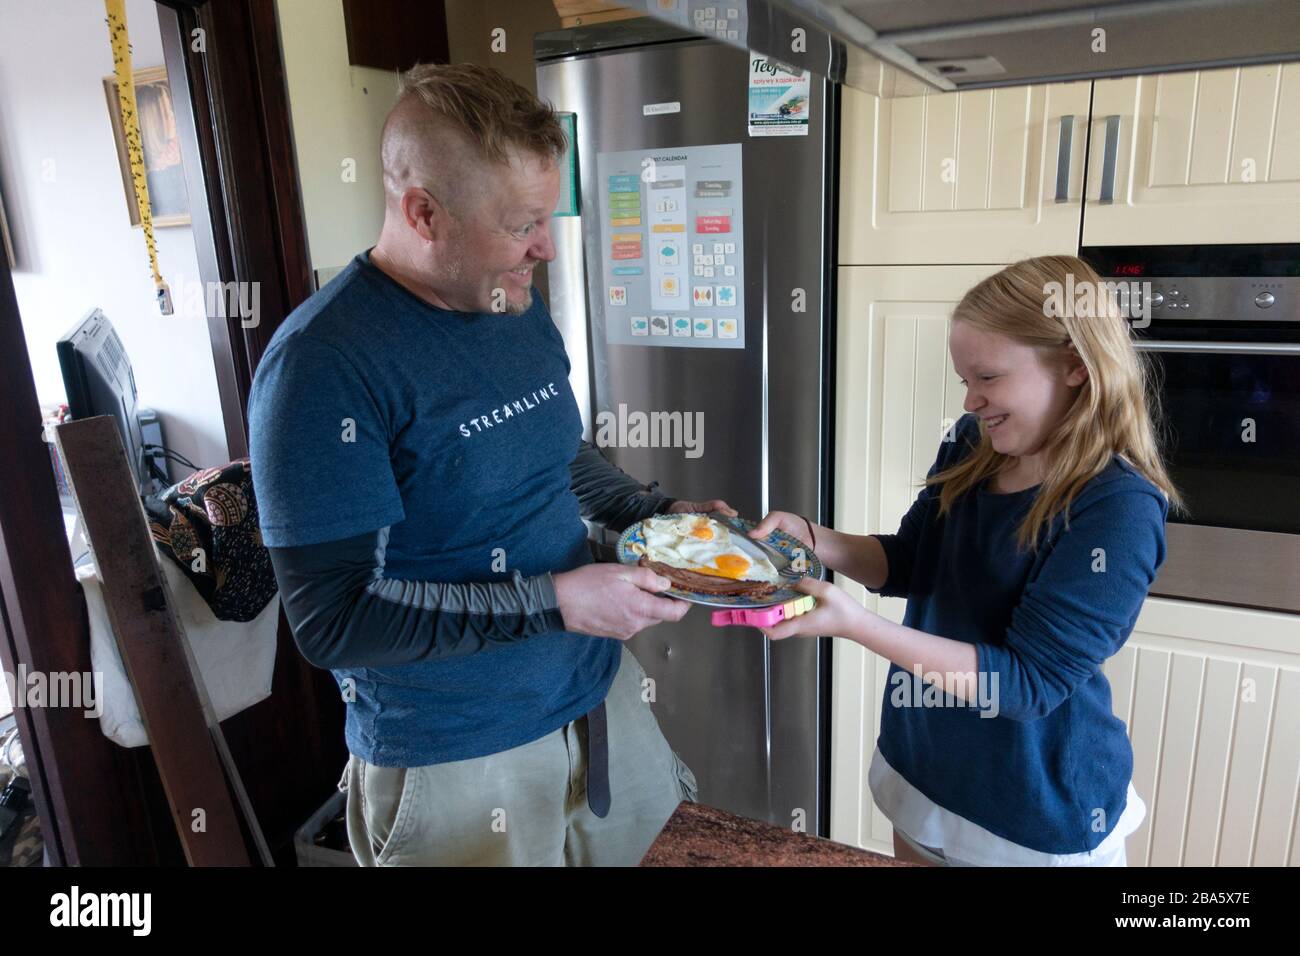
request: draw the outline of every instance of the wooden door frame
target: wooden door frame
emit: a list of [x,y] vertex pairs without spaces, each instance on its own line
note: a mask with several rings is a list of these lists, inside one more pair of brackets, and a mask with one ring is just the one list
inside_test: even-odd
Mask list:
[[[191,198],[192,229],[203,283],[258,283],[258,323],[246,328],[238,315],[209,315],[208,324],[230,459],[248,454],[247,398],[257,363],[282,320],[313,291],[274,0],[157,0],[157,10]],[[0,406],[8,410],[0,419],[0,659],[6,671],[90,673],[89,631],[83,595],[76,583],[46,443],[41,439],[39,407],[8,262],[0,261]],[[122,749],[105,738],[97,721],[69,708],[14,707],[51,865],[164,864],[183,862],[149,749]],[[223,722],[223,729],[278,862],[293,862],[292,831],[332,790],[347,752],[341,734],[343,707],[331,678],[300,657],[282,613],[271,698]]]
[[258,282],[260,309],[257,325],[246,328],[239,316],[209,315],[208,320],[230,457],[247,455],[247,399],[256,365],[282,319],[314,291],[291,127],[278,24],[273,0],[157,0],[164,54],[177,115],[189,194],[207,197],[191,213],[201,278],[206,283]]
[[[0,660],[6,673],[20,677],[19,670],[43,675],[92,673],[85,600],[76,581],[48,449],[40,431],[41,416],[9,265],[0,255],[0,408],[0,513]],[[97,721],[69,707],[24,707],[14,700],[14,711],[50,864],[75,865],[141,857],[131,838],[144,824],[128,759],[103,734]],[[78,778],[95,780],[97,787],[78,786]]]

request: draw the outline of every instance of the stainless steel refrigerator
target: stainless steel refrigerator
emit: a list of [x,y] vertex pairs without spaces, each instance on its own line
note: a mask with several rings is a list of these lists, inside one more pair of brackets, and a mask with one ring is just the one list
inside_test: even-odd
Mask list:
[[[548,268],[550,310],[566,341],[587,433],[621,469],[679,499],[724,498],[751,521],[776,508],[827,522],[829,501],[836,93],[820,76],[793,77],[799,71],[649,18],[538,34],[534,45],[539,95],[574,118],[576,216],[556,216],[552,225],[558,255]],[[654,710],[668,740],[698,777],[702,803],[824,836],[828,825],[830,641],[824,638],[768,642],[757,629],[711,626],[709,609],[696,606],[682,622],[646,630],[629,644],[655,683]]]

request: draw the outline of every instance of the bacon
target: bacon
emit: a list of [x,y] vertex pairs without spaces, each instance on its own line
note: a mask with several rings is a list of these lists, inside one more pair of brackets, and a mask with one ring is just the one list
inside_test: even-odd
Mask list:
[[758,581],[735,580],[673,567],[664,563],[649,560],[645,555],[638,560],[638,565],[646,567],[667,578],[680,589],[701,594],[739,596],[758,598],[769,596],[779,588],[776,584]]

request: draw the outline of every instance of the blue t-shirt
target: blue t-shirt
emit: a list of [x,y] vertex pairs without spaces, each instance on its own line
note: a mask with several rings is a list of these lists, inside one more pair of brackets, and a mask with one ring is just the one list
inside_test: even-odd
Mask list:
[[[592,561],[577,499],[570,489],[570,466],[579,448],[583,424],[568,381],[569,363],[561,337],[537,291],[525,315],[465,313],[431,307],[374,267],[365,252],[290,315],[276,332],[258,367],[249,401],[252,470],[264,544],[275,549],[335,541],[390,526],[384,575],[404,580],[457,583],[506,581],[516,569],[525,577],[574,569]],[[535,740],[584,714],[604,699],[619,666],[620,642],[570,632],[554,632],[458,656],[392,667],[333,670],[347,700],[345,736],[351,753],[381,766],[419,766],[492,754]]]
[[[1159,489],[1119,457],[1084,486],[1071,505],[1068,531],[1058,515],[1035,552],[1016,550],[1015,533],[1032,504],[1038,488],[1007,494],[990,493],[983,484],[962,496],[943,519],[938,517],[938,485],[924,488],[895,535],[880,535],[890,572],[881,594],[907,598],[906,627],[976,645],[978,663],[976,698],[969,705],[893,665],[887,674],[878,745],[886,761],[930,800],[1005,839],[1044,853],[1065,854],[1094,850],[1121,817],[1132,772],[1132,751],[1124,723],[1113,714],[1110,686],[1100,668],[1127,640],[1165,552],[1166,501]],[[958,421],[954,441],[943,443],[931,475],[961,460],[980,441],[977,418],[969,414]]]

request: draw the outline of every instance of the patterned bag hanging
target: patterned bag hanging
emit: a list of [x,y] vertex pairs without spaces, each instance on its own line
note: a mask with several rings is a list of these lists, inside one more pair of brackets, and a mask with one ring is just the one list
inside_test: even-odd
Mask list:
[[278,591],[269,553],[262,542],[249,460],[245,457],[222,466],[198,471],[164,491],[157,499],[145,499],[151,534],[161,553],[174,561],[184,572],[219,620],[246,622],[255,618]]
[[137,110],[124,0],[105,0],[105,5],[121,114],[130,170],[156,290],[156,296],[162,315],[173,314],[170,290],[161,275],[158,260]]

